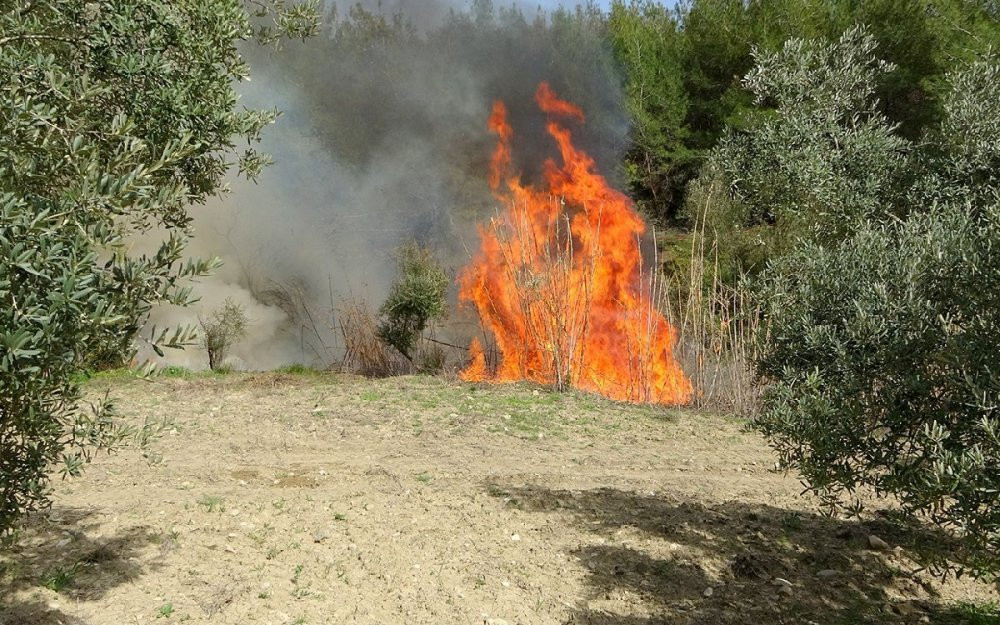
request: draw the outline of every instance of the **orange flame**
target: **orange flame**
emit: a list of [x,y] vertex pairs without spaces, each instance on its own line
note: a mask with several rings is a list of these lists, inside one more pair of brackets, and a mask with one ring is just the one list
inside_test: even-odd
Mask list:
[[500,360],[491,374],[480,342],[474,339],[470,348],[472,362],[460,376],[466,380],[501,382],[527,380],[594,391],[618,400],[672,404],[689,402],[693,387],[672,356],[677,334],[656,308],[650,269],[643,270],[640,242],[646,226],[626,196],[610,187],[596,171],[593,159],[573,145],[571,132],[555,118],[584,122],[583,112],[576,106],[557,97],[546,82],[537,88],[536,103],[548,117],[547,130],[559,148],[562,164],[550,158],[543,164],[544,190],[523,183],[519,174],[512,172],[511,145],[514,134],[503,102],[495,102],[487,127],[498,136],[489,173],[489,184],[505,209],[487,226],[480,226],[481,249],[460,275],[460,299],[475,305],[484,328],[493,335]]
[[481,381],[487,378],[487,365],[485,355],[481,344],[478,338],[473,337],[471,341],[469,349],[470,353],[470,363],[468,367],[459,374],[460,379],[467,381]]

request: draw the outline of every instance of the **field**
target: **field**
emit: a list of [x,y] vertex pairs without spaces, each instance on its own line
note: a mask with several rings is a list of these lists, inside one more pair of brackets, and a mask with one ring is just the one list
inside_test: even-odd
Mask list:
[[933,622],[975,625],[994,622],[991,588],[963,579],[942,584],[926,573],[913,573],[912,546],[930,535],[900,528],[882,514],[862,523],[822,516],[794,477],[774,470],[774,455],[737,419],[683,410],[627,406],[582,394],[556,394],[528,386],[477,386],[418,376],[371,381],[346,375],[274,374],[163,377],[147,381],[112,376],[87,383],[93,397],[109,390],[128,419],[168,417],[173,424],[152,447],[161,458],[149,465],[135,449],[96,458],[82,479],[58,482],[52,510],[34,518],[0,560],[0,622],[5,625],[230,624],[596,624],[603,625]]

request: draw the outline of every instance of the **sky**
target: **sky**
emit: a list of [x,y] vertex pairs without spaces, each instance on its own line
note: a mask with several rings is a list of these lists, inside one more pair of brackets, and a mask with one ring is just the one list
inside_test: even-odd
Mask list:
[[[588,0],[524,0],[524,4],[528,6],[532,6],[536,4],[547,10],[553,9],[561,5],[571,7],[580,4],[584,4]],[[609,10],[612,0],[594,0],[596,4],[605,10]],[[660,0],[659,3],[669,7],[673,7],[677,5],[677,0]],[[504,0],[495,0],[494,5],[501,5],[508,4]]]
[[[546,8],[554,8],[561,4],[566,5],[573,5],[578,3],[571,1],[549,0],[542,0],[538,3]],[[611,0],[600,0],[596,3],[606,9],[610,4]]]
[[[558,7],[559,5],[570,6],[574,6],[577,4],[581,4],[586,0],[538,0],[539,5],[546,9],[552,9]],[[596,0],[596,3],[604,9],[609,9],[612,0]],[[534,4],[530,3],[526,2],[526,4]],[[502,2],[498,4],[503,4]]]

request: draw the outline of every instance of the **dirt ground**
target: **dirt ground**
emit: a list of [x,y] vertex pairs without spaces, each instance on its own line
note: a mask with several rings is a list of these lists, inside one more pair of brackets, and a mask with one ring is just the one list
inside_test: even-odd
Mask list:
[[[663,408],[625,406],[582,394],[559,395],[525,386],[485,387],[416,376],[373,381],[343,375],[261,375],[92,381],[92,394],[109,389],[129,419],[169,416],[174,426],[153,446],[163,459],[149,467],[134,449],[96,459],[83,478],[57,484],[52,511],[36,517],[0,559],[0,621],[3,625],[216,623],[221,624],[589,624],[612,625],[770,623],[835,624],[899,622],[982,623],[963,603],[996,600],[989,588],[964,580],[942,584],[912,570],[911,547],[927,537],[882,519],[862,523],[821,516],[794,477],[774,472],[774,455],[736,419]],[[871,534],[886,540],[888,547],[870,548]]]

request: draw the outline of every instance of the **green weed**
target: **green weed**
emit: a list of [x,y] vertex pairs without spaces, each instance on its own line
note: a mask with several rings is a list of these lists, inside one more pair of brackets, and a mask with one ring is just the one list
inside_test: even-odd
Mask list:
[[427,472],[422,472],[414,475],[415,479],[425,485],[429,484],[434,478]]
[[311,376],[320,376],[323,372],[319,370],[300,363],[293,363],[276,369],[276,373],[292,375]]
[[958,604],[957,609],[958,613],[964,618],[964,622],[968,625],[1000,625],[1000,605],[994,602],[985,602],[983,603],[962,603]]
[[213,495],[203,495],[196,503],[204,508],[205,508],[206,512],[224,511],[224,500],[222,497]]
[[74,578],[79,568],[79,564],[76,563],[72,565],[53,568],[44,573],[41,579],[41,585],[55,592],[59,593],[68,588],[73,584]]

